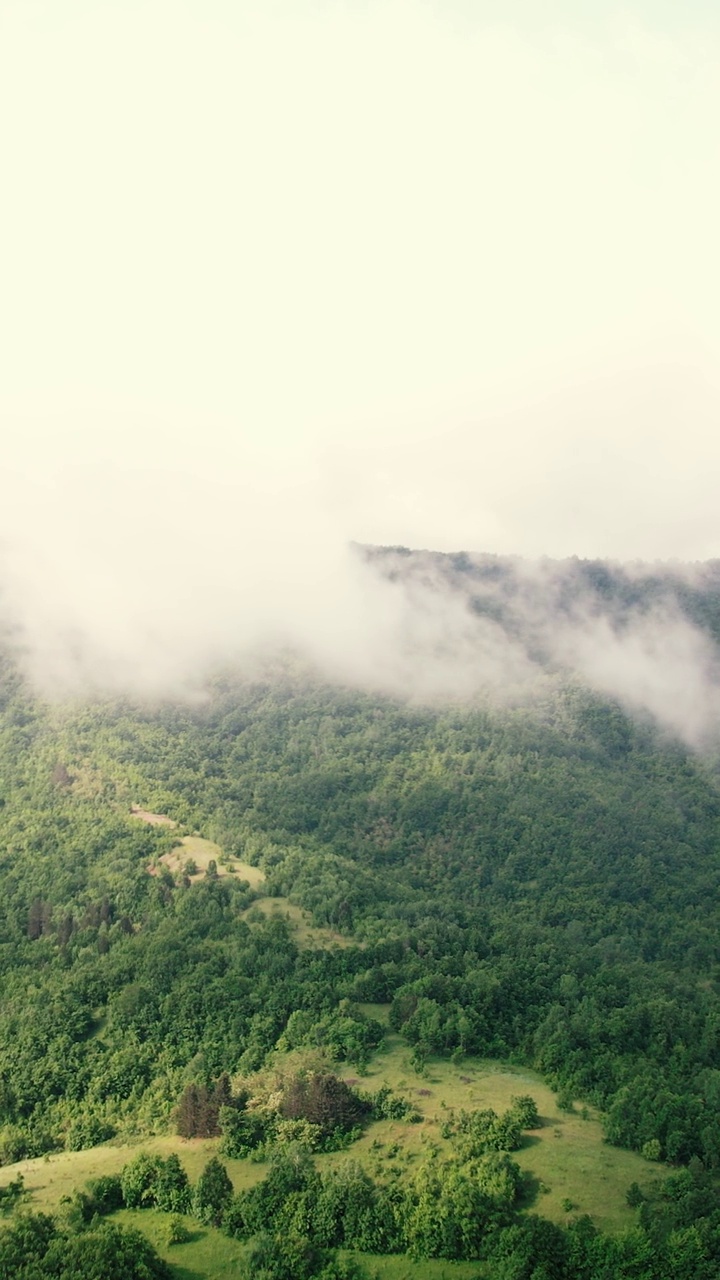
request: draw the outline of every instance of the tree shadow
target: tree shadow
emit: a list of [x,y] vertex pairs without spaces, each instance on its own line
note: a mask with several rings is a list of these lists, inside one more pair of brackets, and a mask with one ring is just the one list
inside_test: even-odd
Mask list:
[[528,1209],[535,1205],[541,1193],[547,1190],[544,1183],[532,1171],[524,1170],[519,1183],[517,1197],[515,1204],[518,1209]]
[[522,1150],[531,1148],[539,1144],[543,1140],[534,1134],[524,1133],[522,1136],[519,1149]]
[[183,1240],[181,1243],[185,1244],[196,1243],[206,1239],[208,1234],[207,1230],[203,1230],[202,1228],[197,1228],[195,1229],[188,1229],[188,1234],[187,1239]]

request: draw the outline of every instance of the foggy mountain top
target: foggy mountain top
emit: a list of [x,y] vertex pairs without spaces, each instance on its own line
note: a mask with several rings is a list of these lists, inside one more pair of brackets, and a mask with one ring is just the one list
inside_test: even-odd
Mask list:
[[[148,578],[141,562],[133,565],[125,602],[105,584],[101,597],[73,593],[73,616],[58,581],[30,602],[27,578],[4,591],[3,619],[20,662],[44,695],[55,697],[124,693],[142,697],[198,698],[212,672],[227,667],[250,678],[290,660],[305,664],[321,678],[421,704],[470,703],[478,699],[499,707],[531,703],[571,679],[609,698],[699,750],[716,744],[720,735],[720,562],[628,563],[440,552],[351,544],[340,557],[329,549],[302,573],[291,553],[283,580],[262,578],[263,561],[249,574],[247,563],[239,564],[234,583],[225,563],[221,574],[201,584],[196,576],[177,596],[177,579]],[[192,591],[203,587],[200,609]]]
[[642,615],[676,612],[703,633],[709,643],[720,644],[720,560],[700,562],[591,560],[573,556],[562,559],[510,556],[486,553],[443,553],[399,547],[358,547],[357,552],[387,580],[407,586],[413,582],[428,588],[441,589],[446,586],[462,594],[473,614],[494,618],[510,632],[519,634],[552,661],[552,637],[545,637],[545,631],[578,622],[579,618],[604,619],[622,634]]
[[[630,712],[644,715],[695,748],[717,742],[720,725],[720,561],[629,563],[574,558],[537,560],[486,554],[414,552],[401,548],[362,548],[362,555],[404,596],[408,623],[413,614],[435,618],[436,631],[430,644],[434,661],[443,653],[460,689],[464,678],[466,694],[472,685],[500,701],[538,694],[549,677],[569,676],[620,702]],[[460,600],[466,616],[461,626]]]

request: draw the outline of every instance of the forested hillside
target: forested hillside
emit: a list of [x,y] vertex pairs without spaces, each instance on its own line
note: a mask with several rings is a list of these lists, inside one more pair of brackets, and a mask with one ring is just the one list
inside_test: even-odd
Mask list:
[[[189,1081],[208,1086],[224,1074],[249,1076],[279,1043],[312,1044],[363,1070],[384,1032],[359,1005],[389,1005],[389,1024],[410,1045],[417,1070],[434,1055],[495,1057],[539,1069],[569,1107],[574,1098],[602,1109],[608,1142],[711,1176],[720,1169],[720,799],[715,748],[688,746],[652,718],[594,690],[543,649],[536,609],[516,602],[517,575],[500,562],[438,559],[433,570],[488,610],[487,580],[493,579],[494,622],[531,648],[547,676],[540,690],[505,706],[482,693],[462,701],[417,703],[331,683],[290,662],[249,678],[217,672],[196,701],[41,700],[24,680],[11,648],[3,654],[0,733],[0,1158],[4,1162],[163,1130]],[[578,578],[610,612],[655,608],[658,593],[709,639],[717,639],[720,598],[712,565],[696,579],[575,564],[566,579],[569,611]],[[252,908],[260,892],[248,879],[212,865],[200,878],[159,860],[191,831],[216,842],[225,855],[262,869],[265,895],[287,899],[344,944],[301,943],[286,921]],[[665,1222],[665,1234],[696,1225],[695,1274],[715,1275],[720,1255],[720,1223],[699,1196],[695,1212]],[[408,555],[375,552],[391,577]],[[141,821],[132,806],[169,817],[177,827]],[[569,1275],[566,1255],[542,1275]],[[426,575],[427,556],[412,569]]]

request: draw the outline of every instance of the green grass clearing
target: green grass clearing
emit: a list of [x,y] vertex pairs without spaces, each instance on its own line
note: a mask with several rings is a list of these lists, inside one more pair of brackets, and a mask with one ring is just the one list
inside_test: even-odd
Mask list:
[[190,875],[191,881],[197,881],[204,876],[211,861],[215,862],[218,876],[242,873],[239,878],[246,879],[254,888],[263,883],[265,876],[258,868],[251,867],[232,858],[226,858],[220,846],[214,842],[198,836],[184,836],[173,849],[160,857],[159,862],[175,874],[183,871],[187,863],[192,859],[198,870]]
[[400,1280],[479,1280],[486,1277],[491,1280],[491,1275],[487,1265],[480,1262],[455,1262],[438,1259],[425,1259],[421,1261],[413,1261],[405,1255],[366,1255],[359,1253],[343,1254],[341,1250],[341,1256],[349,1256],[355,1258],[364,1268],[369,1280]]
[[[239,1275],[250,1246],[225,1236],[220,1230],[205,1226],[189,1216],[182,1218],[192,1238],[184,1244],[166,1245],[169,1216],[155,1210],[123,1210],[113,1216],[114,1221],[141,1231],[148,1238],[162,1258],[171,1265],[179,1280],[216,1280]],[[363,1265],[369,1280],[372,1276],[380,1280],[470,1280],[487,1274],[482,1264],[475,1262],[450,1262],[439,1260],[413,1262],[405,1256],[385,1256],[350,1254],[341,1251],[341,1256],[353,1256]]]
[[359,945],[356,941],[328,928],[313,925],[309,914],[285,897],[268,897],[259,898],[244,914],[246,919],[252,920],[252,913],[258,909],[264,916],[284,918],[290,926],[294,939],[301,948],[323,948],[336,947],[343,948]]
[[186,1243],[169,1246],[166,1242],[169,1220],[169,1216],[156,1210],[122,1210],[112,1216],[112,1220],[140,1231],[148,1238],[162,1258],[171,1265],[179,1280],[221,1280],[225,1277],[240,1276],[241,1264],[247,1252],[247,1245],[230,1238],[217,1229],[203,1225],[190,1216],[183,1219],[192,1237]]
[[[0,1168],[0,1187],[22,1172],[29,1195],[25,1203],[35,1210],[54,1211],[63,1198],[82,1188],[89,1179],[117,1173],[142,1150],[167,1157],[172,1151],[178,1155],[192,1182],[196,1181],[209,1159],[218,1153],[219,1139],[183,1139],[174,1134],[150,1138],[132,1145],[104,1145],[77,1152],[63,1152],[20,1162]],[[236,1191],[251,1186],[265,1175],[266,1167],[246,1160],[223,1159]]]
[[176,827],[177,823],[167,815],[152,812],[136,804],[131,804],[130,816],[138,820],[154,825],[168,826],[172,828]]
[[[587,1213],[603,1231],[616,1232],[633,1225],[635,1215],[624,1199],[629,1185],[636,1181],[645,1188],[663,1172],[663,1166],[651,1164],[635,1154],[605,1144],[599,1119],[592,1111],[567,1113],[558,1110],[556,1097],[538,1075],[529,1070],[470,1057],[458,1064],[432,1058],[421,1076],[411,1067],[409,1047],[390,1032],[383,1049],[374,1056],[363,1078],[350,1065],[341,1071],[344,1078],[371,1092],[386,1084],[406,1098],[423,1116],[419,1123],[386,1120],[373,1122],[349,1150],[317,1156],[319,1168],[335,1165],[349,1158],[360,1160],[374,1176],[383,1176],[391,1167],[411,1170],[435,1152],[449,1156],[451,1144],[440,1136],[440,1127],[449,1109],[489,1108],[501,1112],[509,1108],[513,1095],[532,1094],[544,1125],[526,1136],[523,1148],[512,1155],[523,1170],[534,1176],[537,1192],[531,1210],[562,1224],[572,1215]],[[80,1152],[61,1153],[0,1168],[0,1186],[22,1172],[33,1208],[51,1210],[90,1178],[117,1172],[142,1149],[164,1155],[176,1151],[193,1182],[217,1149],[219,1140],[185,1140],[170,1134],[129,1145],[106,1145]],[[226,1160],[227,1168],[236,1190],[253,1184],[265,1175],[266,1166],[246,1160]],[[363,1010],[381,1020],[388,1010],[382,1006],[367,1005]],[[574,1204],[570,1216],[562,1204],[569,1199]]]
[[218,876],[233,874],[239,880],[246,880],[253,889],[260,889],[266,880],[264,872],[259,868],[235,858],[225,855],[220,846],[214,842],[196,835],[183,836],[174,848],[160,857],[159,862],[165,866],[174,874],[182,872],[191,859],[196,864],[197,870],[188,877],[194,882],[204,877],[211,861],[215,861]]
[[[359,1087],[374,1091],[385,1083],[402,1095],[424,1116],[421,1124],[385,1120],[371,1124],[351,1152],[377,1171],[389,1160],[404,1163],[410,1170],[437,1145],[444,1154],[450,1154],[451,1144],[440,1136],[440,1126],[448,1110],[491,1108],[500,1113],[509,1108],[513,1095],[529,1094],[535,1098],[544,1125],[525,1136],[525,1145],[511,1157],[537,1180],[538,1190],[531,1210],[563,1225],[569,1217],[587,1213],[601,1230],[614,1233],[634,1224],[635,1212],[626,1206],[626,1190],[634,1180],[646,1188],[664,1169],[635,1154],[605,1144],[599,1115],[588,1107],[583,1120],[580,1102],[572,1114],[558,1110],[556,1094],[531,1070],[469,1057],[456,1065],[444,1059],[431,1059],[421,1076],[410,1066],[410,1048],[393,1033],[386,1036],[386,1049],[375,1054]],[[346,1153],[334,1153],[319,1160],[336,1163]],[[357,1072],[349,1067],[341,1073],[346,1080],[357,1079]],[[575,1205],[570,1216],[561,1204],[568,1199]],[[378,1017],[378,1006],[362,1006],[372,1016]]]
[[[23,1204],[35,1211],[54,1212],[63,1198],[82,1188],[88,1179],[117,1172],[143,1149],[166,1156],[172,1151],[177,1152],[192,1182],[196,1180],[209,1158],[217,1152],[217,1140],[183,1140],[173,1136],[153,1138],[134,1146],[106,1146],[27,1161],[0,1169],[0,1186],[22,1171],[30,1194]],[[112,1219],[143,1232],[160,1254],[172,1267],[178,1280],[218,1280],[240,1274],[241,1262],[247,1250],[247,1246],[224,1235],[221,1231],[205,1226],[188,1216],[183,1219],[192,1237],[186,1244],[167,1246],[169,1216],[156,1210],[120,1210]],[[480,1263],[457,1263],[435,1260],[413,1263],[405,1255],[384,1257],[356,1254],[369,1276],[384,1280],[467,1280],[484,1274]],[[224,1159],[236,1191],[249,1186],[265,1176],[268,1167],[249,1162]]]

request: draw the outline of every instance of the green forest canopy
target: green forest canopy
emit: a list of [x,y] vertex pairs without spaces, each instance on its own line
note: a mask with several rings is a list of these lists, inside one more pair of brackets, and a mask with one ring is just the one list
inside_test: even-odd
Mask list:
[[[308,673],[282,673],[249,681],[229,674],[215,677],[202,704],[138,704],[126,699],[48,705],[33,694],[6,650],[0,680],[0,1157],[4,1162],[150,1130],[169,1118],[191,1069],[200,1081],[257,1069],[302,1012],[337,1054],[362,1063],[374,1046],[363,1026],[343,1023],[347,1000],[389,1003],[390,1021],[418,1055],[472,1053],[506,1058],[538,1068],[558,1089],[602,1107],[609,1141],[678,1164],[699,1160],[708,1172],[720,1168],[720,1000],[718,996],[720,829],[716,760],[693,752],[560,674],[535,703],[501,711],[482,704],[423,708],[322,682]],[[200,831],[227,852],[263,867],[267,893],[283,896],[350,940],[345,948],[300,948],[283,920],[247,917],[258,891],[235,876],[207,876],[192,885],[157,862],[176,843],[177,833],[130,817],[134,802],[173,817],[182,830]],[[714,636],[720,592],[689,594],[689,613]],[[612,574],[597,590],[618,593]]]

